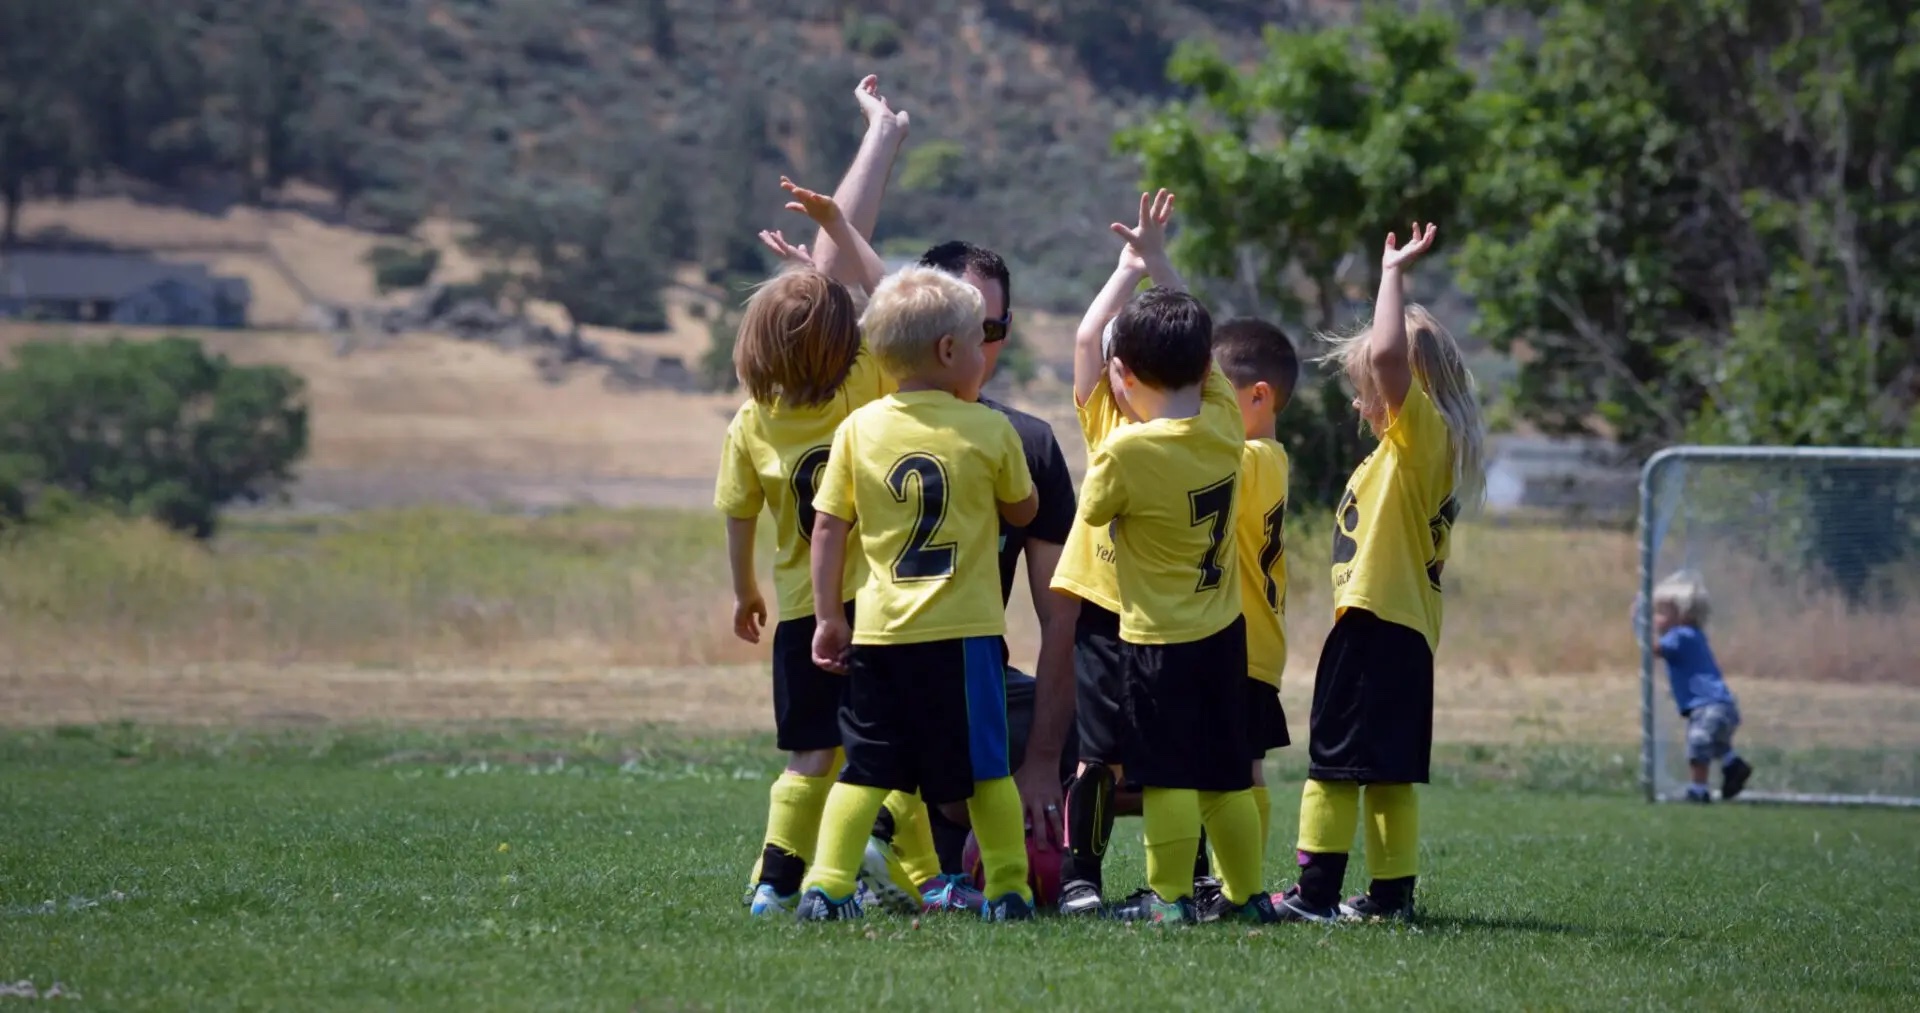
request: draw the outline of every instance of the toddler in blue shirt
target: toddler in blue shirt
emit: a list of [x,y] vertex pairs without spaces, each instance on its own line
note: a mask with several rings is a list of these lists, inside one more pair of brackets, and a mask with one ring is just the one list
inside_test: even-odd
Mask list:
[[1687,748],[1691,779],[1688,789],[1688,800],[1703,803],[1712,800],[1707,782],[1711,762],[1718,761],[1722,766],[1722,799],[1732,799],[1741,792],[1752,773],[1752,767],[1733,751],[1732,737],[1740,722],[1738,704],[1727,686],[1703,630],[1710,608],[1706,587],[1696,576],[1682,573],[1669,578],[1654,589],[1652,620],[1657,652],[1667,664],[1670,684],[1678,709],[1687,722]]

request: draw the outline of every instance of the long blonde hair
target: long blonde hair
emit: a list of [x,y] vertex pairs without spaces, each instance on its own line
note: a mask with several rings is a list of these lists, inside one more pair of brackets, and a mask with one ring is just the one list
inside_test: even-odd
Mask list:
[[[1455,497],[1463,507],[1478,504],[1484,494],[1486,461],[1486,429],[1477,397],[1477,384],[1454,337],[1424,306],[1410,302],[1404,312],[1412,374],[1447,424]],[[1331,350],[1318,361],[1337,365],[1351,375],[1368,368],[1367,359],[1371,329],[1370,323],[1343,334],[1326,337]]]

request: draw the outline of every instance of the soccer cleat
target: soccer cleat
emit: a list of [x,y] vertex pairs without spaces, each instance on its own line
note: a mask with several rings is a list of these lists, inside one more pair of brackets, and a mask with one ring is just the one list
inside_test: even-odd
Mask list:
[[1207,923],[1218,920],[1235,908],[1226,898],[1220,881],[1212,876],[1199,876],[1194,879],[1192,901],[1194,914],[1198,922]]
[[1269,899],[1278,921],[1333,924],[1339,917],[1339,906],[1317,907],[1309,902],[1302,896],[1299,887],[1295,885],[1284,892],[1272,895]]
[[914,895],[897,883],[891,870],[899,864],[889,843],[877,837],[870,837],[857,876],[858,883],[866,887],[874,901],[882,908],[896,913],[911,914],[919,908]]
[[1185,897],[1172,901],[1167,901],[1151,890],[1140,890],[1110,910],[1109,917],[1122,921],[1158,924],[1192,924],[1196,921],[1191,900]]
[[986,897],[966,876],[958,874],[944,874],[923,887],[921,895],[921,912],[929,914],[942,911],[964,911],[982,915],[986,907]]
[[1215,920],[1232,923],[1253,924],[1272,924],[1287,920],[1277,910],[1271,896],[1264,892],[1257,892],[1244,904],[1235,906],[1221,897],[1221,911],[1215,915]]
[[999,922],[1032,920],[1035,914],[1033,907],[1026,899],[1016,893],[1010,893],[985,905],[983,912],[985,920]]
[[864,907],[857,893],[843,900],[835,901],[819,888],[810,888],[803,893],[795,912],[795,919],[801,922],[851,920],[862,918],[865,914]]
[[1742,759],[1735,759],[1732,763],[1723,766],[1723,779],[1721,793],[1723,800],[1730,800],[1738,796],[1743,790],[1753,771],[1752,767]]
[[1100,913],[1104,902],[1099,885],[1085,880],[1073,880],[1063,885],[1057,905],[1058,913],[1065,916],[1092,915]]
[[1698,804],[1709,804],[1713,801],[1710,791],[1702,785],[1690,785],[1685,796],[1687,802]]
[[749,909],[753,916],[792,915],[795,910],[798,898],[797,894],[782,895],[770,884],[763,883],[758,885],[752,896]]
[[1411,896],[1400,905],[1388,905],[1377,900],[1370,894],[1358,894],[1339,906],[1339,920],[1343,922],[1392,922],[1411,923],[1415,918],[1415,909]]

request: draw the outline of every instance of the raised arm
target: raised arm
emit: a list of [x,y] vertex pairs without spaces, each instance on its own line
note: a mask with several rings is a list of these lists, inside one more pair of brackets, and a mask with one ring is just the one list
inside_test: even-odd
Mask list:
[[[878,76],[868,75],[853,92],[867,123],[866,133],[853,161],[833,196],[857,234],[870,238],[876,225],[884,193],[896,157],[908,134],[909,118],[908,113],[892,111],[885,97],[878,93]],[[814,257],[822,270],[832,276],[841,257],[853,254],[823,229],[814,242]]]
[[1165,228],[1173,209],[1175,194],[1163,189],[1154,194],[1141,193],[1138,220],[1133,228],[1117,222],[1109,228],[1126,241],[1114,273],[1091,303],[1076,332],[1074,359],[1074,389],[1076,406],[1084,406],[1105,370],[1106,356],[1102,341],[1106,325],[1123,309],[1142,279],[1150,277],[1157,285],[1184,290],[1185,285],[1166,254]]
[[[819,225],[823,235],[833,239],[839,252],[830,260],[817,250],[814,258],[816,265],[829,276],[851,287],[858,287],[871,294],[885,275],[884,263],[865,238],[856,231],[836,200],[799,186],[783,175],[781,185],[793,199],[785,206],[788,210],[805,214]],[[768,242],[766,234],[762,233],[762,242]],[[797,252],[804,253],[804,245]]]
[[1437,227],[1430,223],[1423,230],[1416,221],[1407,247],[1396,249],[1397,237],[1391,232],[1386,239],[1382,262],[1382,271],[1369,338],[1369,366],[1380,396],[1395,415],[1400,411],[1413,380],[1405,321],[1403,282],[1404,271],[1432,246]]

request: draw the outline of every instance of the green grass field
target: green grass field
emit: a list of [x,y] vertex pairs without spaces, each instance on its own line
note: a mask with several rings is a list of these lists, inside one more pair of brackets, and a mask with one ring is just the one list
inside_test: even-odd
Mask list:
[[[695,742],[663,731],[609,736],[530,732],[174,732],[117,727],[0,732],[0,981],[60,988],[93,1008],[604,1008],[608,1009],[1255,1008],[1912,1008],[1920,989],[1913,956],[1920,933],[1920,813],[1806,808],[1648,806],[1631,794],[1631,762],[1598,750],[1441,749],[1442,778],[1424,795],[1424,924],[1412,930],[1380,926],[1156,929],[1050,920],[1015,926],[877,916],[858,926],[799,926],[750,921],[738,904],[776,761],[766,741]],[[1277,766],[1272,882],[1283,883],[1297,806],[1298,754]],[[1111,883],[1133,885],[1141,874],[1137,824],[1122,822]]]

